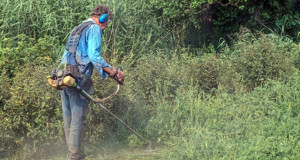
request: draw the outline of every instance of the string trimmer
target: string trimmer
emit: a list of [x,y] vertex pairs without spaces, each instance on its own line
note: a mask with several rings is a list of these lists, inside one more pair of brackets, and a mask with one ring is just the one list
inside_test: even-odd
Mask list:
[[[123,121],[114,114],[111,112],[104,106],[100,103],[110,98],[118,92],[120,87],[120,84],[118,83],[117,89],[114,93],[107,97],[102,99],[98,98],[94,98],[88,93],[78,85],[77,85],[75,80],[73,74],[69,74],[68,69],[67,69],[67,73],[58,73],[54,76],[52,76],[48,77],[48,83],[54,88],[59,89],[63,89],[67,87],[69,87],[76,88],[80,94],[81,94],[91,101],[95,102],[95,103],[99,104],[99,106],[122,124],[130,131],[137,136],[140,140],[144,141],[147,146],[148,144],[148,147],[151,147],[151,142],[143,137],[134,130]],[[61,77],[60,79],[59,77],[60,75],[59,74],[63,75]],[[68,65],[67,68],[70,68]],[[73,70],[71,69],[73,68],[69,69],[69,70]]]

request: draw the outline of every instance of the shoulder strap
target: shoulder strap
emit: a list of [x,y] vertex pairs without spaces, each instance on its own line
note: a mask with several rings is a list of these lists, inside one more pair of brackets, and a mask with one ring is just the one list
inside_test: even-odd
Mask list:
[[76,34],[81,35],[83,29],[87,27],[89,25],[95,23],[91,21],[86,21],[88,22],[85,22],[76,27],[76,28],[77,29],[73,30],[72,35],[73,36]]
[[93,23],[92,21],[87,21],[89,22],[85,22],[74,28],[67,43],[67,51],[73,54],[77,53],[76,52],[76,51],[80,37],[83,30],[85,28],[89,25]]
[[76,52],[77,48],[80,38],[81,34],[83,30],[84,29],[91,24],[95,23],[91,21],[86,21],[88,22],[85,22],[74,28],[71,34],[69,39],[68,40],[66,50],[73,55],[73,57],[75,61],[77,68],[79,65],[79,64],[77,60],[76,59]]

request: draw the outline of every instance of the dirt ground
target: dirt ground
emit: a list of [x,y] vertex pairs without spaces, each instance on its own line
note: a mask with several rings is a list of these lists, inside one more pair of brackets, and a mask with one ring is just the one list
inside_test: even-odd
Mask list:
[[[100,147],[94,148],[96,147],[86,146],[85,148],[86,156],[87,154],[86,160],[154,160],[161,159],[161,150],[155,147],[140,147],[136,148],[122,145],[123,146],[116,146],[112,147],[110,146],[106,148],[104,147]],[[49,160],[65,160],[66,158],[66,152],[62,153],[60,153],[55,156],[49,158]]]
[[[86,160],[155,160],[162,159],[161,156],[162,150],[161,148],[145,146],[137,147],[132,147],[125,145],[117,145],[115,144],[111,145],[104,144],[106,145],[100,144],[99,146],[86,144],[85,143],[84,148],[86,156]],[[41,154],[37,152],[31,153],[21,153],[13,155],[11,151],[3,150],[5,149],[0,149],[0,160],[21,160],[25,159],[38,160],[66,160],[67,154],[66,146],[57,146],[55,147],[49,147],[46,151]]]

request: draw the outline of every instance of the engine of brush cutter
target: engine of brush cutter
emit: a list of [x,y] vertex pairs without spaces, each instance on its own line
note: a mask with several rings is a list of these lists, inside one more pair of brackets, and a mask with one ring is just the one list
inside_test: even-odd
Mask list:
[[61,69],[54,69],[52,72],[51,76],[48,77],[48,83],[54,88],[60,90],[62,90],[68,87],[76,87],[76,77],[79,77],[80,75],[80,73],[77,67],[69,64],[67,64],[65,68],[66,69],[59,70]]

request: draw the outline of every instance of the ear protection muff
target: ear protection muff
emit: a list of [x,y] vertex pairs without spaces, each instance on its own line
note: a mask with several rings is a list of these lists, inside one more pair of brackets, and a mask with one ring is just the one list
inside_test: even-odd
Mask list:
[[102,23],[106,23],[104,22],[108,21],[108,15],[106,14],[102,14],[99,18],[99,22]]

